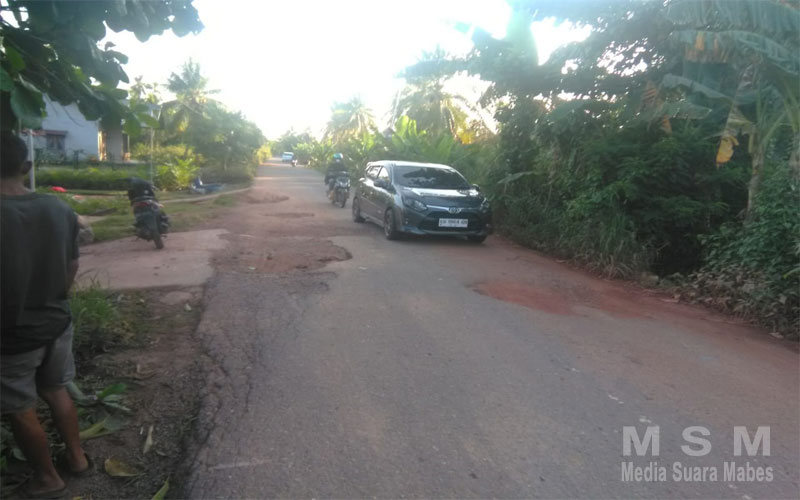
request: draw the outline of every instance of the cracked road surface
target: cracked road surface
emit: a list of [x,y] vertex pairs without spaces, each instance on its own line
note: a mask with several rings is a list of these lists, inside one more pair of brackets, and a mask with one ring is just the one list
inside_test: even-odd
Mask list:
[[[230,243],[214,256],[215,274],[207,284],[204,311],[197,335],[206,353],[207,381],[188,461],[184,496],[194,498],[591,498],[604,497],[796,498],[798,494],[798,347],[709,311],[670,302],[669,298],[622,283],[600,280],[493,236],[483,246],[459,240],[425,239],[386,241],[377,225],[351,223],[349,209],[335,208],[326,201],[320,174],[303,169],[271,165],[262,167],[255,187],[222,226]],[[770,456],[734,456],[734,426],[770,427]],[[660,455],[623,457],[623,426],[634,426],[643,437],[647,426],[659,426]],[[682,431],[690,425],[708,428],[711,450],[698,458],[684,453]],[[772,481],[752,482],[724,477],[725,461],[741,467],[771,467]],[[623,461],[640,467],[666,467],[665,481],[622,481]],[[701,481],[672,476],[684,466],[716,469],[717,475]]]

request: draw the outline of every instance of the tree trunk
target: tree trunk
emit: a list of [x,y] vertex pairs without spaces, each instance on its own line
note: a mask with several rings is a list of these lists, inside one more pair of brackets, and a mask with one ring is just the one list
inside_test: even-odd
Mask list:
[[765,154],[764,147],[759,141],[756,145],[752,153],[752,169],[751,178],[748,187],[747,218],[751,218],[753,211],[756,197],[758,193],[760,186]]
[[793,140],[793,144],[791,153],[789,159],[789,167],[792,174],[796,176],[800,176],[800,133],[794,135]]

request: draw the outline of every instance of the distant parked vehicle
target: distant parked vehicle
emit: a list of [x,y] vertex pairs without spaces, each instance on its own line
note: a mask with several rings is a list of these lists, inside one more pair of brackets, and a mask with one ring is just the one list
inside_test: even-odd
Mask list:
[[291,163],[293,167],[297,165],[297,159],[294,153],[292,152],[284,152],[281,159],[282,163]]
[[190,189],[192,193],[199,194],[210,194],[221,190],[225,185],[221,183],[204,183],[199,175],[192,181]]
[[488,201],[476,185],[471,185],[460,173],[450,166],[435,164],[392,161],[378,161],[367,164],[364,177],[357,182],[353,193],[352,214],[354,222],[369,220],[383,226],[386,239],[394,240],[404,233],[424,235],[443,235],[464,236],[475,242],[482,243],[492,231],[492,212]]

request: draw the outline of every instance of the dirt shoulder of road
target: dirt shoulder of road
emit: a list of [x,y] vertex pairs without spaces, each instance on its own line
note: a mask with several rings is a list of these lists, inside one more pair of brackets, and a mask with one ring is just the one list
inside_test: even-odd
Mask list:
[[[225,229],[203,229],[170,233],[165,239],[165,249],[156,251],[152,243],[131,236],[81,247],[80,269],[76,288],[99,286],[107,292],[110,305],[120,311],[124,328],[131,332],[130,337],[109,346],[106,352],[76,352],[77,385],[87,395],[94,395],[120,383],[126,387],[118,403],[131,411],[125,411],[98,404],[79,408],[83,430],[107,417],[118,429],[106,435],[86,440],[84,444],[96,467],[95,473],[79,477],[66,477],[68,498],[151,498],[168,480],[171,485],[168,497],[177,497],[181,481],[177,475],[183,459],[183,450],[199,405],[203,354],[194,333],[202,314],[204,283],[213,273],[212,256],[228,245]],[[247,190],[199,201],[200,211],[192,210],[197,204],[180,213],[185,214],[185,228],[207,225],[225,226],[215,223],[218,217],[228,217]],[[19,498],[19,486],[29,472],[24,462],[12,461],[4,472],[2,497]],[[112,477],[105,470],[106,460],[121,462],[131,467],[134,475],[127,477]],[[40,410],[46,428],[52,429],[52,422],[44,405]],[[119,218],[129,225],[132,215]],[[153,443],[144,451],[149,436]],[[53,431],[50,442],[58,442]],[[227,203],[213,203],[221,198]]]
[[[137,320],[146,323],[146,334],[131,344],[85,361],[78,367],[81,389],[89,395],[119,381],[129,386],[123,401],[132,410],[122,430],[85,442],[98,470],[89,476],[69,479],[68,495],[72,498],[150,498],[169,480],[169,497],[180,496],[186,470],[181,468],[211,364],[196,330],[203,313],[204,285],[217,269],[233,269],[250,274],[291,272],[317,269],[332,261],[351,258],[345,250],[332,244],[321,230],[319,237],[291,236],[297,218],[314,218],[286,205],[287,196],[272,192],[262,183],[261,187],[230,194],[234,202],[212,205],[188,226],[193,230],[169,233],[163,250],[156,250],[150,242],[128,237],[82,247],[79,286],[99,285],[126,301],[131,300],[140,306],[141,313]],[[111,477],[104,471],[104,462],[109,459],[120,461],[134,468],[138,475],[124,478]],[[154,445],[145,455],[143,449],[151,426]],[[288,238],[272,238],[276,231],[290,234]],[[214,200],[198,200],[199,204],[213,204]],[[326,220],[316,220],[311,223],[325,226]],[[171,214],[177,205],[171,204],[166,208]]]

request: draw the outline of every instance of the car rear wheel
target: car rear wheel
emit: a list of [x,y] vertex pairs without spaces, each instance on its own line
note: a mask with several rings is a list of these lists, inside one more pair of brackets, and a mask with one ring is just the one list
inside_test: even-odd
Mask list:
[[481,235],[483,236],[469,236],[467,237],[469,241],[476,243],[481,243],[485,241],[487,237],[486,235]]
[[399,237],[399,233],[396,226],[396,222],[394,212],[391,208],[385,212],[383,225],[385,237],[389,240],[397,240]]
[[363,223],[365,219],[362,216],[360,210],[360,203],[358,198],[354,198],[352,202],[352,218],[354,222],[359,223]]

